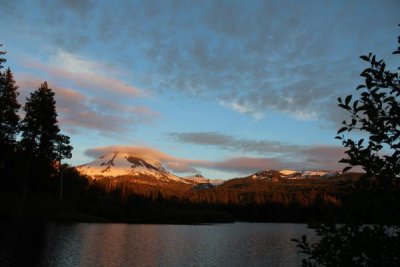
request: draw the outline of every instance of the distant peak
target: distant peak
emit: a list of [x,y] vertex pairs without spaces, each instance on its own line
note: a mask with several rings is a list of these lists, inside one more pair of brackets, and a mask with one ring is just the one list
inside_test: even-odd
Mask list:
[[174,180],[172,181],[187,182],[172,174],[163,167],[159,160],[150,157],[138,155],[133,153],[121,152],[115,152],[104,155],[89,163],[76,167],[80,172],[92,177],[106,177],[129,176],[135,177],[146,176],[150,176],[160,180],[169,181]]

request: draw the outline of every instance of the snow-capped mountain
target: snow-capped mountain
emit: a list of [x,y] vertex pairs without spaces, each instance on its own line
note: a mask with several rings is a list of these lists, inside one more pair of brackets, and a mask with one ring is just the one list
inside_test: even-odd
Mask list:
[[282,170],[278,170],[280,171],[272,170],[264,170],[256,173],[248,177],[250,178],[260,180],[268,180],[277,181],[280,179],[294,179],[317,178],[328,178],[335,177],[341,174],[339,173],[341,172],[325,171],[314,171],[304,170],[300,171],[296,170],[291,170],[286,169]]
[[292,170],[281,170],[280,173],[283,176],[290,178],[304,178],[319,177],[323,177],[327,178],[336,176],[340,174],[340,172],[326,171],[316,171],[304,170],[300,171]]
[[196,184],[210,184],[215,186],[218,185],[222,184],[225,181],[221,179],[209,179],[204,177],[200,174],[198,174],[191,176],[183,177],[181,178],[191,183]]
[[[160,161],[150,157],[122,152],[114,152],[100,157],[92,162],[76,167],[79,172],[95,179],[100,179],[106,177],[122,177],[129,178],[133,182],[153,184],[157,184],[160,182],[179,182],[195,188],[205,189],[221,185],[226,181],[219,179],[209,179],[204,177],[200,174],[184,177],[179,177],[171,173],[163,167]],[[341,174],[339,172],[319,171],[275,170],[264,170],[245,177],[254,180],[265,180],[278,181],[281,179],[293,179],[316,178],[326,178],[335,177]]]
[[187,181],[176,176],[166,170],[157,159],[146,157],[139,157],[135,155],[127,153],[116,152],[114,153],[105,155],[89,163],[77,167],[78,171],[93,178],[127,176],[132,176],[137,177],[144,176],[148,176],[164,181],[173,181],[177,182],[188,183]]

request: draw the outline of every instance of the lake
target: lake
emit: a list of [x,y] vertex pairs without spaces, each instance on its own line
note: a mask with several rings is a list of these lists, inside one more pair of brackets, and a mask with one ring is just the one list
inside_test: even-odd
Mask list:
[[312,231],[303,224],[257,223],[245,223],[202,225],[107,224],[91,223],[63,224],[55,223],[30,225],[24,224],[12,224],[3,223],[0,232],[0,266],[131,266],[300,266],[301,260],[301,255],[297,255],[295,244],[289,239],[299,237],[303,234],[313,235]]

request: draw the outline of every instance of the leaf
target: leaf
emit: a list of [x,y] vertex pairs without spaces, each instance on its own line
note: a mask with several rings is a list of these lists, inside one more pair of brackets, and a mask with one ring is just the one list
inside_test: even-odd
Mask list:
[[356,90],[358,90],[367,86],[363,85],[360,85],[358,86],[357,86]]
[[369,57],[364,55],[363,55],[361,56],[360,57],[360,58],[368,62],[370,61]]
[[370,140],[376,142],[380,142],[382,138],[378,135],[371,135],[370,138]]
[[358,146],[359,146],[363,143],[364,139],[360,139],[358,142]]
[[352,95],[348,95],[345,99],[345,103],[347,107],[350,102],[352,98]]
[[360,76],[368,78],[368,77],[372,77],[371,76],[367,70],[364,70],[360,75]]
[[391,54],[400,54],[400,50],[396,51],[395,51]]
[[352,166],[349,166],[345,167],[342,171],[342,172],[346,172],[352,168]]
[[349,129],[347,128],[349,127],[343,127],[339,129],[337,133],[338,134],[339,134]]

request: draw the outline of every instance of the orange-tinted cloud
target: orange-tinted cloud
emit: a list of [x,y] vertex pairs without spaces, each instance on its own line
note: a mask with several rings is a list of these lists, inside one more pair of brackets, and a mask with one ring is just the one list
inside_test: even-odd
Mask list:
[[[129,106],[118,103],[118,104],[100,96],[92,97],[73,89],[60,87],[49,81],[49,86],[55,92],[56,106],[58,114],[58,119],[63,128],[70,132],[75,132],[82,128],[96,129],[103,134],[110,135],[126,131],[138,123],[149,123],[159,114],[146,107],[142,106]],[[29,96],[29,93],[37,89],[43,81],[33,75],[19,74],[17,78],[21,94],[19,100],[21,103],[25,103],[25,98]]]
[[25,61],[24,65],[33,69],[42,71],[47,75],[66,81],[71,82],[77,87],[98,93],[101,92],[121,95],[138,96],[143,96],[145,93],[141,90],[115,77],[112,70],[104,64],[81,57],[61,50],[59,50],[48,63],[44,63],[34,60]]

